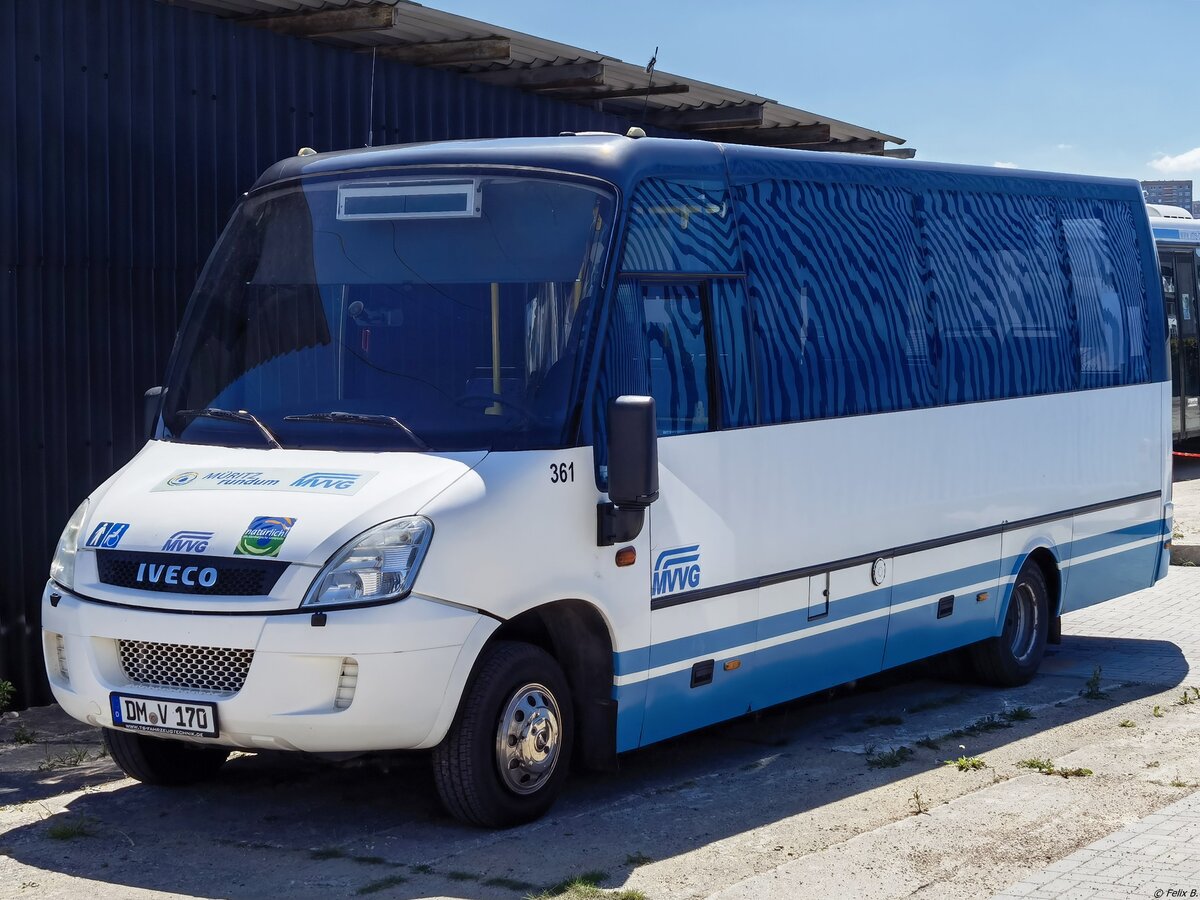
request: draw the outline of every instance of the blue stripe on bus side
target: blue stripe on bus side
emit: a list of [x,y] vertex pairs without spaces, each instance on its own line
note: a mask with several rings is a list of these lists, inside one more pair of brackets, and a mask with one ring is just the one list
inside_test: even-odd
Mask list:
[[[806,608],[679,638],[656,645],[614,653],[614,675],[626,675],[700,656],[712,655],[759,640],[767,639],[878,608],[871,600],[890,594],[890,606],[937,594],[950,594],[963,587],[998,579],[1000,573],[1014,575],[1025,558],[1021,556],[975,565],[897,584],[861,594],[833,600],[831,615],[809,622]],[[1063,555],[1067,559],[1116,547],[1122,544],[1162,534],[1163,520],[1158,519],[1072,542]]]
[[[618,703],[618,752],[628,750],[823,689],[880,669],[881,661],[862,658],[864,651],[873,652],[878,645],[877,629],[889,621],[882,617],[822,634],[821,653],[798,653],[795,640],[742,655],[743,668],[729,674],[717,666],[712,684],[692,689],[690,668],[613,689]],[[1103,599],[1145,587],[1152,581],[1160,547],[1151,543],[1073,566],[1071,585],[1085,584],[1084,592]],[[928,640],[916,658],[937,653],[938,630],[923,626],[921,632]],[[1143,529],[1149,525],[1161,527],[1160,521],[1110,533],[1137,532],[1130,542],[1144,538]],[[643,717],[646,699],[652,691],[656,699],[653,717]],[[998,593],[1002,605],[1011,591],[1011,585],[1004,585]],[[911,611],[930,615],[931,604]],[[738,705],[737,698],[749,696],[751,702]]]

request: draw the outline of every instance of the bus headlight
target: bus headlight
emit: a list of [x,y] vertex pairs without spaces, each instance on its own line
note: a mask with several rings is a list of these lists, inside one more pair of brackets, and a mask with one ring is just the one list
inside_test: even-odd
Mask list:
[[64,588],[72,589],[79,534],[89,506],[89,500],[85,499],[71,516],[61,534],[50,568],[49,577]]
[[360,535],[341,549],[319,573],[302,604],[307,607],[374,603],[401,598],[409,593],[428,547],[433,531],[432,522],[422,517],[408,517],[385,522]]

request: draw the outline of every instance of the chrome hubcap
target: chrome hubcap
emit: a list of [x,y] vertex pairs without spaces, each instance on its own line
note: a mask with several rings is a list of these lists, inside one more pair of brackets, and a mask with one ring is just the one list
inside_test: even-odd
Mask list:
[[1011,635],[1011,651],[1018,663],[1024,663],[1033,655],[1039,624],[1039,609],[1033,590],[1027,583],[1019,582],[1016,586],[1009,607],[1006,624],[1006,632]]
[[507,704],[500,718],[496,741],[496,753],[498,768],[507,788],[519,794],[530,794],[538,790],[550,777],[558,760],[561,743],[561,718],[558,706],[552,694],[541,684],[527,684],[516,691]]

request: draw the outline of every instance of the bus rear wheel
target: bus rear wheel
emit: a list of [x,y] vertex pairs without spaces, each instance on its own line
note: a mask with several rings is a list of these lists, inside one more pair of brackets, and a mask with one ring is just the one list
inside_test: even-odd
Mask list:
[[126,775],[145,784],[169,786],[192,784],[213,777],[226,760],[230,752],[227,748],[204,746],[181,741],[144,736],[130,731],[104,728],[102,732],[102,740],[109,754]]
[[450,814],[463,821],[485,827],[507,827],[534,820],[546,812],[560,793],[568,771],[574,731],[573,710],[566,678],[555,659],[536,646],[519,642],[499,641],[485,649],[447,738],[433,751],[434,780],[440,797]]
[[1010,596],[1001,634],[973,646],[971,650],[972,665],[981,681],[997,686],[1018,686],[1028,683],[1037,672],[1045,651],[1049,627],[1049,594],[1042,568],[1032,560],[1027,560],[1019,572]]

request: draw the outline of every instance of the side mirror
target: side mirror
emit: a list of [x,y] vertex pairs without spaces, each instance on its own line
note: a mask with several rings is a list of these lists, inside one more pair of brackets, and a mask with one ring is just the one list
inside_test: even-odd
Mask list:
[[154,437],[155,425],[160,411],[162,396],[165,390],[161,385],[151,388],[144,393],[143,422],[143,436],[146,441],[150,440]]
[[617,507],[644,509],[657,499],[659,490],[655,402],[651,396],[619,396],[610,401],[608,411],[608,478],[610,499]]
[[621,396],[610,401],[608,412],[608,481],[610,502],[598,505],[598,545],[606,546],[635,539],[643,528],[646,508],[658,498],[659,488],[655,401],[649,396]]

